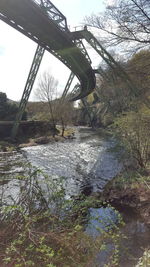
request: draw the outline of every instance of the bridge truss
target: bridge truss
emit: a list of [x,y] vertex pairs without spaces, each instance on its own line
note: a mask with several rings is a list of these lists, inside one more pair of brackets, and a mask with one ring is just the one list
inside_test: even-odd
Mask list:
[[19,125],[19,124],[21,120],[27,104],[28,100],[34,84],[39,68],[44,54],[45,50],[44,48],[38,45],[35,53],[33,61],[31,67],[26,83],[21,100],[19,105],[19,109],[17,114],[16,117],[12,130],[12,138],[14,139],[16,137]]
[[[115,75],[114,79],[118,77],[120,77],[122,81],[123,80],[130,90],[132,96],[136,96],[137,90],[137,89],[133,82],[130,78],[128,74],[126,72],[104,47],[101,44],[90,31],[87,30],[87,26],[83,31],[78,31],[72,32],[72,34],[74,42],[81,44],[84,49],[84,53],[88,59],[91,64],[91,60],[85,47],[83,44],[82,39],[86,40],[105,62],[113,71]],[[91,125],[92,125],[92,121],[97,113],[97,111],[91,115],[88,104],[86,98],[82,98],[81,100],[84,107],[87,112],[89,118],[90,124]],[[103,77],[103,79],[108,80],[108,78],[104,70],[99,66],[99,68],[95,70],[95,72]],[[74,77],[73,77],[71,72],[71,74],[67,83],[67,92],[65,91],[66,95],[68,92]],[[78,93],[80,86],[78,85],[76,86],[75,86],[72,92],[72,96],[73,95],[78,95]],[[95,86],[95,90],[97,93],[97,90]],[[74,100],[73,96],[72,97]]]

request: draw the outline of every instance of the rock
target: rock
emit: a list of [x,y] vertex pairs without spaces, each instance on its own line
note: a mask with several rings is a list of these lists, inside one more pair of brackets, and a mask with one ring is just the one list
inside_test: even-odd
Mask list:
[[36,144],[46,144],[50,142],[51,140],[49,137],[45,136],[41,137],[39,137],[34,140]]
[[55,136],[54,138],[55,142],[61,141],[62,143],[64,141],[64,137],[60,136]]
[[20,144],[19,147],[20,148],[29,147],[33,146],[37,146],[37,145],[33,140],[32,142]]

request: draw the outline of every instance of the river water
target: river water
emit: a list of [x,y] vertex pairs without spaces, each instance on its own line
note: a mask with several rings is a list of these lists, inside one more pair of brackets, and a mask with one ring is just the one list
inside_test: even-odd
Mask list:
[[[0,172],[1,176],[0,183],[0,193],[3,198],[4,203],[8,202],[11,203],[11,200],[17,199],[24,184],[19,180],[15,179],[16,174],[21,176],[25,171],[26,167],[25,167],[28,162],[47,173],[51,179],[59,179],[59,177],[65,177],[65,185],[66,197],[74,196],[83,193],[87,195],[96,192],[102,191],[107,182],[122,170],[121,155],[116,152],[112,152],[116,144],[115,140],[109,136],[105,137],[101,134],[88,128],[82,127],[76,129],[75,139],[69,140],[65,140],[65,142],[57,142],[45,145],[32,147],[23,148],[21,152],[5,153],[0,153]],[[123,245],[128,248],[128,256],[123,256],[120,267],[129,267],[135,266],[135,262],[142,254],[144,248],[148,246],[149,241],[149,231],[147,228],[133,212],[120,210],[126,223],[125,227],[123,227],[122,232],[126,234],[127,238]],[[90,212],[92,216],[98,213],[101,216],[106,217],[105,214],[115,222],[116,218],[114,213],[108,208],[104,209],[104,208],[95,209],[91,208]],[[100,267],[104,266],[106,254],[97,256],[97,266]],[[95,226],[96,222],[90,220],[87,226],[87,231],[90,234],[95,234],[94,228],[88,226],[90,225]]]
[[113,147],[115,143],[113,139],[108,139],[107,141],[102,137],[100,138],[98,134],[90,129],[84,128],[80,128],[76,130],[76,135],[74,140],[70,141],[60,142],[56,142],[52,144],[45,145],[28,148],[24,148],[23,150],[28,160],[35,166],[39,167],[51,176],[59,177],[62,176],[67,178],[66,187],[66,192],[70,195],[74,195],[79,194],[79,192],[85,189],[93,191],[101,191],[105,184],[120,171],[122,167],[118,160],[112,153],[107,152],[107,148]]

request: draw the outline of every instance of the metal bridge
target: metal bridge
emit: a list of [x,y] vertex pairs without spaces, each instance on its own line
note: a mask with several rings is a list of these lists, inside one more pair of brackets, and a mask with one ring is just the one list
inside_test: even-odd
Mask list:
[[39,67],[45,50],[47,50],[66,65],[71,71],[70,75],[63,94],[61,98],[65,97],[69,89],[75,75],[80,82],[80,86],[74,88],[76,93],[72,98],[73,101],[83,98],[93,91],[96,86],[95,72],[101,74],[101,68],[97,71],[93,70],[91,65],[91,61],[81,39],[86,40],[115,72],[124,79],[127,84],[134,90],[134,87],[129,77],[120,67],[106,50],[102,46],[92,34],[86,29],[84,31],[72,32],[68,29],[66,18],[53,4],[50,0],[0,0],[0,19],[8,24],[34,41],[38,44],[25,87],[16,119],[11,136],[16,137],[17,130],[32,89]]
[[42,47],[51,53],[60,60],[76,75],[79,80],[81,84],[81,92],[77,99],[85,96],[92,91],[95,87],[95,75],[90,64],[85,56],[72,39],[72,35],[68,28],[67,24],[66,19],[62,14],[51,2],[52,1],[44,0],[37,1],[31,0],[0,0],[0,18],[11,26],[24,34],[37,43]]

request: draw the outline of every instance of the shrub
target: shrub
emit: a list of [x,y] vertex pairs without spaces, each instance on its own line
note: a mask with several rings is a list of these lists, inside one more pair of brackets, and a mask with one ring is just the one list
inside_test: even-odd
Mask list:
[[[1,197],[0,204],[0,262],[0,266],[12,266],[17,267],[32,266],[55,267],[76,267],[95,266],[94,261],[96,254],[108,247],[107,243],[111,242],[114,247],[108,258],[111,262],[109,266],[118,266],[117,264],[119,253],[118,249],[120,237],[122,236],[118,226],[114,223],[111,228],[109,223],[106,230],[102,229],[101,235],[94,237],[87,234],[84,230],[84,226],[83,221],[90,205],[91,201],[83,197],[82,201],[70,199],[66,199],[65,194],[65,178],[59,178],[49,177],[39,170],[29,168],[25,175],[20,175],[14,179],[20,184],[20,190],[17,197],[12,195],[8,196],[9,204],[5,202],[5,198]],[[118,223],[122,223],[121,216],[118,215]],[[97,217],[92,219],[99,220],[102,218]]]
[[115,124],[117,132],[121,138],[126,147],[131,154],[136,160],[139,166],[143,168],[144,166],[144,169],[147,165],[150,158],[150,110],[146,108],[142,109],[137,112],[128,112],[123,115],[115,120]]

